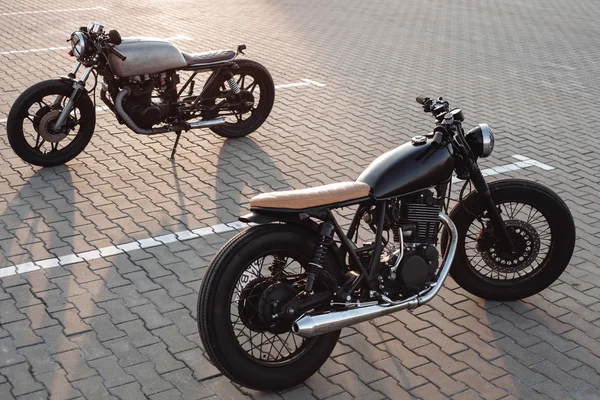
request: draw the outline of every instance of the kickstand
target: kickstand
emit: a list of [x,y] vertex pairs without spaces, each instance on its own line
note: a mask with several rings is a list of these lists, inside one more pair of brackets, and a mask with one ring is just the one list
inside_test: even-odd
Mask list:
[[177,136],[172,151],[170,158],[172,160],[174,160],[174,158],[180,137],[181,133],[181,130],[175,132]]

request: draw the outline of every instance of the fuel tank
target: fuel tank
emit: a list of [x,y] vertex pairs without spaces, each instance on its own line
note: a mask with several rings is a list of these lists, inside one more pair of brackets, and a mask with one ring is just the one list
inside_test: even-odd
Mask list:
[[451,146],[436,148],[431,147],[431,138],[425,143],[419,144],[407,143],[380,156],[370,164],[364,172],[358,177],[357,182],[363,182],[369,184],[375,197],[379,199],[388,198],[410,193],[440,184],[449,179],[452,175],[454,164],[454,158],[451,153]]
[[113,54],[109,54],[109,62],[112,69],[115,74],[120,77],[129,77],[162,72],[166,70],[180,68],[186,66],[187,64],[181,52],[174,45],[167,41],[159,39],[138,37],[123,38],[122,43],[115,47],[127,58],[124,62]]

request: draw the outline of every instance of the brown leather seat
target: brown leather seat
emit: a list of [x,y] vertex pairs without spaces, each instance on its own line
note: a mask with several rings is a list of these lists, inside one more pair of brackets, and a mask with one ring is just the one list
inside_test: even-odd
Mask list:
[[202,64],[206,64],[223,61],[227,61],[232,59],[236,57],[236,52],[232,50],[218,50],[212,51],[192,54],[182,53],[183,56],[188,65],[188,66]]
[[310,188],[297,190],[272,192],[260,194],[254,197],[250,201],[250,207],[290,209],[302,209],[332,204],[362,198],[368,196],[371,187],[368,184],[361,182],[342,182]]

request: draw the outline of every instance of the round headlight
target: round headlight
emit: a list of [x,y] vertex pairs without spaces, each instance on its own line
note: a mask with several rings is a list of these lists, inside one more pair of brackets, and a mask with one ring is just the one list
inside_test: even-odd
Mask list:
[[73,54],[77,59],[81,59],[85,56],[86,46],[86,38],[84,33],[80,31],[72,33],[71,39],[71,43]]
[[475,156],[483,158],[488,157],[492,153],[494,146],[494,137],[489,126],[486,124],[479,124],[478,126],[470,130],[465,136],[466,140],[469,145]]

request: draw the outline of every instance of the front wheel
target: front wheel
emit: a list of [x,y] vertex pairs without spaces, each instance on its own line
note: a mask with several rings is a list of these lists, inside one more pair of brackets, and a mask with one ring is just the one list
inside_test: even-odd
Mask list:
[[[213,363],[230,379],[244,386],[259,390],[277,390],[291,387],[304,381],[316,372],[327,359],[337,342],[340,330],[312,338],[304,338],[292,333],[293,319],[280,318],[276,316],[286,313],[280,308],[304,289],[306,282],[305,269],[313,254],[317,234],[301,227],[285,224],[269,224],[250,228],[230,240],[219,252],[209,266],[201,285],[198,300],[198,328],[203,345]],[[339,276],[340,270],[333,253],[329,252],[323,267],[334,277]],[[323,283],[317,279],[314,287],[316,291],[325,289]]]
[[88,95],[84,92],[71,111],[62,129],[56,130],[54,126],[73,91],[72,84],[59,80],[48,80],[36,84],[24,91],[17,99],[10,110],[7,120],[7,134],[9,142],[12,148],[19,157],[30,164],[46,167],[64,164],[74,158],[83,151],[89,142],[94,132],[96,116],[94,106]]
[[573,218],[565,203],[552,191],[543,185],[531,181],[506,179],[493,182],[489,186],[492,198],[504,221],[515,248],[513,252],[508,251],[498,243],[485,208],[477,192],[472,192],[461,202],[456,205],[450,215],[456,226],[459,234],[458,249],[450,273],[453,278],[462,288],[475,295],[489,300],[506,301],[518,300],[535,294],[550,286],[562,273],[568,265],[574,249],[576,236]]
[[220,116],[225,116],[225,124],[209,128],[218,135],[229,138],[237,138],[245,136],[253,132],[261,126],[268,117],[273,107],[275,96],[275,87],[271,76],[268,70],[260,64],[250,60],[243,59],[236,61],[238,68],[231,70],[240,90],[239,94],[233,93],[225,77],[221,75],[216,77],[207,93],[207,97],[216,99],[210,102],[216,107],[202,114],[205,119],[211,119]]

